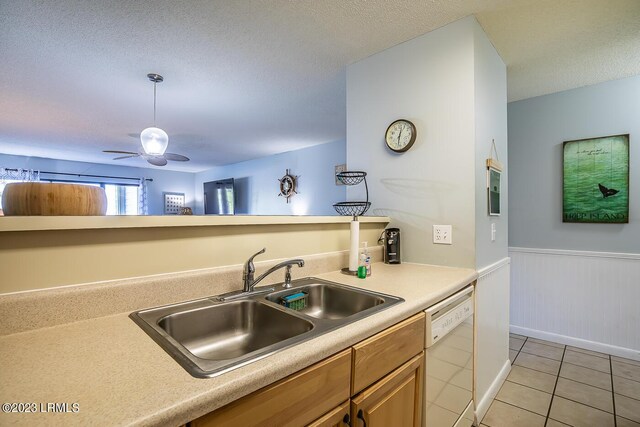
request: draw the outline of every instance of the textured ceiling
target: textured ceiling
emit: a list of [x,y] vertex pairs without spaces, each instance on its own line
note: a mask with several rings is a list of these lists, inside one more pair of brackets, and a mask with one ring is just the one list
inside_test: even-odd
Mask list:
[[509,101],[513,101],[640,74],[640,0],[512,0],[506,5],[477,13],[476,16],[508,67],[508,91]]
[[[640,0],[578,0],[574,1],[466,0],[339,0],[293,1],[288,0],[162,1],[21,0],[0,2],[0,152],[106,163],[112,162],[102,149],[138,150],[139,141],[129,136],[152,124],[152,85],[145,77],[148,72],[161,73],[166,81],[158,86],[158,124],[170,135],[169,151],[184,154],[194,159],[186,164],[170,162],[169,169],[194,171],[345,138],[345,67],[350,63],[474,13],[508,65],[510,99],[519,99],[640,73]],[[126,159],[115,164],[148,167],[142,159]]]

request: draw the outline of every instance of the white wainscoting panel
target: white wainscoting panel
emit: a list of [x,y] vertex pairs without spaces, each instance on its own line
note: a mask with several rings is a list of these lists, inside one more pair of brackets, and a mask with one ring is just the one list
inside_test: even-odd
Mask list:
[[510,368],[508,347],[509,343],[509,258],[504,258],[496,263],[479,270],[476,288],[476,314],[475,319],[476,331],[475,342],[474,399],[476,420],[482,419],[509,372]]
[[566,250],[521,248],[511,247],[509,251],[511,259],[511,278],[510,323],[513,332],[573,345],[640,360],[640,254],[625,254]]

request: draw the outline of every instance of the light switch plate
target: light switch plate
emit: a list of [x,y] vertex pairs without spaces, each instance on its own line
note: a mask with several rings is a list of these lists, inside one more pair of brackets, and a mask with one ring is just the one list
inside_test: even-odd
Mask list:
[[433,225],[433,244],[445,244],[452,245],[452,225]]

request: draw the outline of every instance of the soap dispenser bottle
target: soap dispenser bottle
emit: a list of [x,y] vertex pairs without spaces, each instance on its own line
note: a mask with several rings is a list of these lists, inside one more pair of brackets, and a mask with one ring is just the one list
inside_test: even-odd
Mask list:
[[368,242],[363,242],[364,244],[363,254],[364,258],[364,264],[366,268],[366,270],[367,276],[371,276],[371,257],[368,250]]

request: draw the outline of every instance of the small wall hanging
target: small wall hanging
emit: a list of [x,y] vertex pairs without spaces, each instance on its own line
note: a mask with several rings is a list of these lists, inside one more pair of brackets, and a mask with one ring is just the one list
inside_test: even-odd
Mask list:
[[563,222],[602,223],[629,223],[629,134],[568,141],[563,142]]
[[175,215],[180,214],[185,203],[185,193],[176,193],[164,192],[164,215]]
[[289,203],[290,198],[295,194],[298,194],[297,187],[297,179],[300,177],[297,175],[292,175],[289,169],[286,169],[286,173],[282,178],[278,180],[280,192],[277,196],[283,196],[286,198],[286,202]]
[[[488,214],[491,216],[500,216],[500,198],[502,165],[498,159],[498,155],[495,142],[492,138],[492,143],[490,153],[490,157],[486,160],[487,174],[488,205]],[[495,159],[492,157],[495,152]]]

